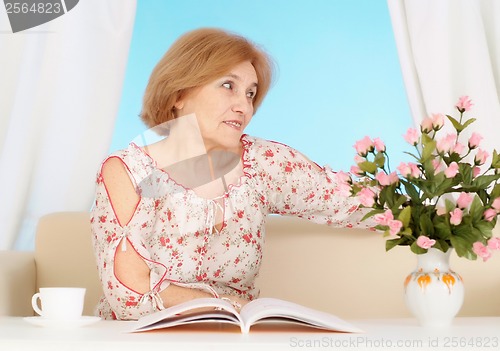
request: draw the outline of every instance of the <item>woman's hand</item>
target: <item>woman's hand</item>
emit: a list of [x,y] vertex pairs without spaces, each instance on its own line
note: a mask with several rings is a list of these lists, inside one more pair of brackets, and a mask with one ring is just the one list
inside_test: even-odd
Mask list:
[[237,296],[229,295],[221,295],[220,298],[221,299],[225,300],[231,303],[235,309],[239,312],[243,306],[249,302],[248,300]]

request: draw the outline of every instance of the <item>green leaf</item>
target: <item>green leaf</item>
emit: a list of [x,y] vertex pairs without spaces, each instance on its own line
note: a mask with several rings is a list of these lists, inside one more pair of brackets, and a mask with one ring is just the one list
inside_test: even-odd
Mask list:
[[498,197],[500,197],[500,184],[496,184],[490,194],[491,198],[494,199]]
[[403,236],[410,237],[411,240],[414,240],[412,230],[410,227],[406,227],[403,231],[399,231],[401,232],[397,234],[400,236]]
[[445,206],[446,210],[448,213],[452,211],[456,208],[456,204],[450,200],[449,199],[445,199]]
[[383,204],[387,204],[386,207],[391,208],[393,208],[397,199],[395,199],[396,195],[399,196],[399,194],[396,194],[396,185],[392,184],[394,185],[387,186],[382,189],[379,195],[380,203]]
[[467,240],[461,237],[457,236],[452,236],[450,240],[453,248],[454,248],[456,252],[459,257],[464,257],[468,259],[474,260],[478,257],[477,256],[474,252],[472,252],[470,244]]
[[491,222],[488,222],[483,220],[474,224],[474,228],[475,228],[480,232],[482,237],[487,240],[488,239],[492,237],[492,233],[494,226]]
[[465,184],[472,184],[473,178],[473,174],[471,165],[466,163],[459,163],[459,174],[463,175],[462,176],[462,182]]
[[449,191],[449,189],[458,184],[459,183],[459,179],[455,177],[456,178],[444,178],[442,181],[437,183],[435,188],[434,191],[435,197],[441,196],[443,194]]
[[452,152],[450,156],[446,157],[443,157],[443,159],[448,167],[452,162],[456,162],[459,163],[462,158],[461,157],[458,153],[454,152]]
[[428,213],[422,213],[422,215],[420,217],[420,227],[423,233],[427,236],[431,237],[434,233],[434,226],[432,222]]
[[416,241],[412,243],[410,247],[412,252],[414,252],[416,254],[422,254],[427,252],[427,249],[424,249],[418,246]]
[[447,240],[451,237],[452,234],[451,229],[449,223],[445,218],[440,216],[436,216],[434,219],[434,224],[435,234],[434,236],[440,239]]
[[480,196],[475,195],[473,200],[471,206],[470,204],[469,215],[471,216],[473,224],[478,222],[481,221],[484,211],[483,205],[479,197]]
[[454,229],[453,234],[450,239],[450,241],[460,257],[464,257],[469,258],[474,253],[472,250],[472,244],[483,239],[480,231],[473,227],[469,225],[465,225],[460,225]]
[[444,183],[445,184],[444,189],[447,189],[451,184],[450,179],[446,178],[443,172],[439,172],[432,180],[428,180],[422,187],[426,199],[432,199],[437,197],[443,194],[443,190],[440,190]]
[[421,159],[412,153],[406,151],[402,152],[413,157],[416,161],[421,161],[419,160]]
[[418,203],[420,199],[418,191],[416,190],[414,185],[405,180],[401,180],[401,184],[402,183],[404,187],[406,192],[413,202],[417,202]]
[[493,153],[491,167],[495,168],[496,169],[500,168],[500,159],[499,155],[495,149],[494,148]]
[[456,131],[459,133],[464,129],[463,125],[458,121],[456,119],[449,115],[446,115],[453,125]]
[[449,249],[449,244],[444,240],[436,240],[436,242],[433,247],[442,251],[445,252]]
[[395,193],[394,196],[395,200],[392,207],[391,208],[392,211],[395,212],[399,210],[408,200],[406,196],[399,194]]
[[367,173],[374,174],[376,174],[377,170],[377,167],[375,163],[373,162],[367,161],[365,161],[358,164],[358,165],[361,170]]
[[438,157],[434,157],[421,163],[423,168],[424,177],[426,180],[427,181],[433,180],[435,175],[435,171],[434,167],[432,163],[433,160],[436,159],[440,160],[440,158]]
[[401,221],[403,223],[403,227],[405,228],[408,227],[409,224],[411,219],[411,207],[407,206],[401,211],[397,219]]
[[484,204],[488,203],[489,199],[489,196],[486,190],[482,189],[478,189],[480,190],[477,190],[477,194],[482,202]]
[[477,120],[474,118],[470,118],[462,124],[457,120],[451,116],[450,115],[446,115],[453,125],[453,126],[459,135],[464,129],[465,129],[472,123]]
[[382,168],[384,167],[386,158],[382,152],[378,152],[375,157],[374,160],[374,162],[378,168]]
[[394,239],[386,240],[386,251],[388,251],[395,247],[396,246],[400,245],[401,241],[402,242],[401,238],[396,238],[398,239]]
[[383,236],[383,237],[387,237],[391,236],[390,231],[388,226],[385,228],[388,228],[384,231]]
[[467,120],[462,126],[462,130],[463,130],[469,126],[469,125],[475,121],[477,120],[475,118],[471,118]]
[[434,151],[436,147],[436,141],[432,139],[427,135],[423,133],[422,138],[422,148],[423,146],[421,162],[422,164],[433,156],[432,154]]
[[459,237],[467,241],[469,249],[471,248],[473,243],[477,241],[481,241],[482,237],[482,235],[480,231],[470,225],[466,225],[468,224],[461,222],[463,223],[454,228],[452,237],[456,237],[455,238]]
[[386,240],[386,251],[388,251],[394,247],[397,246],[407,246],[414,242],[414,238],[410,238],[407,236],[402,237],[393,239]]
[[412,229],[414,233],[413,233],[415,237],[417,237],[421,234],[421,230],[419,224],[420,219],[422,212],[425,208],[424,206],[420,205],[413,205],[412,207],[412,211],[411,216],[412,214],[413,227]]
[[485,189],[489,187],[492,183],[499,179],[500,179],[500,174],[494,174],[492,175],[487,175],[479,176],[473,180],[472,185],[476,187],[481,189]]

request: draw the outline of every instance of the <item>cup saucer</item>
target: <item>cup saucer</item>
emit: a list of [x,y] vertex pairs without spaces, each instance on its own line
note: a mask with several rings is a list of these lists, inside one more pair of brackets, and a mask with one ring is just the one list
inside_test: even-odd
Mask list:
[[86,326],[97,322],[101,320],[101,317],[91,316],[83,316],[79,318],[66,320],[45,318],[41,316],[34,316],[32,317],[25,317],[22,319],[31,324],[38,326],[56,328],[73,328]]

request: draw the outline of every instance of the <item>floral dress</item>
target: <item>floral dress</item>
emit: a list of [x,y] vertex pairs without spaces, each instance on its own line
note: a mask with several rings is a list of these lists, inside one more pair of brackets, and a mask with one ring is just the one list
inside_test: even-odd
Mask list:
[[[125,149],[110,156],[120,158],[126,168],[140,199],[131,220],[125,224],[120,224],[115,214],[100,172],[97,177],[95,204],[91,212],[92,239],[104,295],[97,308],[98,314],[105,319],[135,319],[163,308],[163,302],[159,293],[171,284],[210,291],[215,298],[222,294],[238,296],[250,300],[259,297],[259,290],[254,284],[262,261],[266,216],[270,214],[294,215],[314,222],[343,227],[369,226],[359,222],[363,214],[356,199],[338,195],[336,173],[327,167],[319,169],[297,151],[282,144],[244,135],[241,139],[243,147],[241,162],[244,174],[237,184],[230,185],[225,193],[216,201],[198,196],[195,192],[182,186],[169,177],[168,173],[158,168],[155,162],[143,149],[132,143]],[[116,250],[125,249],[133,247],[150,268],[150,291],[144,294],[139,293],[121,283],[114,273],[114,258]],[[222,218],[222,226],[215,228],[215,219],[217,215]]]

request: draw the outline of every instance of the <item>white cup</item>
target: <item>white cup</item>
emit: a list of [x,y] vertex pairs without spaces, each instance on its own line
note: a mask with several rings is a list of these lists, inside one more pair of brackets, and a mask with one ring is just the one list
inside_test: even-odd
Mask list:
[[[83,311],[85,291],[85,288],[62,287],[47,287],[45,288],[40,288],[40,292],[33,295],[32,300],[32,306],[36,313],[45,318],[50,319],[76,319],[81,318]],[[38,303],[38,299],[40,299],[42,308],[39,308]]]

